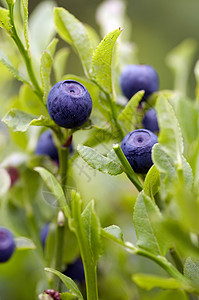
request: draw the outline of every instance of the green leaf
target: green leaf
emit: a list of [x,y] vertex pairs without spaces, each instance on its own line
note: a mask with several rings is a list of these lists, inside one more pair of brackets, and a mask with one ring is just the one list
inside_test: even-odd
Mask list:
[[112,240],[116,242],[124,244],[123,234],[120,228],[121,227],[115,226],[117,225],[113,225],[102,229],[106,236],[107,237]]
[[195,77],[196,83],[196,87],[195,96],[198,103],[199,101],[199,59],[196,63],[194,70]]
[[94,127],[94,128],[90,134],[89,137],[84,143],[85,146],[94,147],[103,142],[104,143],[108,142],[114,138],[112,132],[108,131],[111,129],[109,128],[106,129],[98,127]]
[[20,238],[15,238],[15,242],[16,244],[17,250],[27,250],[36,249],[36,247],[32,240],[29,239],[25,237],[18,237]]
[[12,26],[10,22],[9,10],[4,8],[0,7],[0,27],[5,29],[11,36],[12,33]]
[[143,274],[139,273],[141,274],[136,274],[132,275],[132,280],[140,287],[146,290],[150,290],[155,287],[158,287],[164,289],[179,289],[183,288],[183,284],[178,280],[173,278],[169,278],[151,275],[145,274]]
[[53,58],[56,48],[58,41],[58,39],[53,39],[53,41],[52,41],[44,52],[41,57],[41,62],[40,71],[42,83],[42,87],[44,91],[44,92],[43,100],[45,104],[47,102],[47,98],[50,90],[50,81],[51,67],[53,62]]
[[23,9],[24,15],[24,35],[26,43],[26,48],[28,51],[30,46],[29,43],[28,30],[29,32],[28,25],[28,0],[22,0]]
[[95,51],[92,58],[92,78],[102,87],[104,91],[110,94],[111,94],[113,90],[112,85],[112,72],[113,52],[116,41],[119,36],[121,32],[121,29],[119,28],[107,34],[98,46]]
[[93,51],[90,40],[88,36],[87,31],[83,24],[71,14],[66,10],[63,8],[58,8],[58,7],[54,9],[54,20],[57,31],[61,38],[71,45],[77,52],[78,53],[82,63],[84,70],[85,74],[89,77],[89,73],[91,68],[92,55]]
[[142,98],[144,94],[144,91],[140,91],[136,93],[130,100],[120,114],[119,113],[118,120],[122,123],[122,127],[126,129],[127,132],[129,132],[133,130],[135,126],[135,121],[137,113],[137,109],[138,105]]
[[158,191],[160,186],[160,174],[155,165],[153,165],[148,172],[145,179],[144,184],[144,192],[147,196],[151,197],[152,200],[154,196]]
[[54,269],[50,268],[45,268],[45,271],[50,272],[58,276],[60,279],[65,285],[69,290],[70,291],[72,295],[76,296],[78,299],[83,300],[83,297],[80,291],[75,283],[71,278],[66,276],[60,272]]
[[189,257],[188,257],[185,262],[184,267],[184,275],[192,281],[195,285],[199,286],[199,260],[194,259],[194,260]]
[[100,39],[98,34],[97,33],[94,28],[87,24],[84,24],[85,28],[87,32],[87,34],[89,38],[93,49],[95,49],[98,45],[100,43]]
[[27,78],[26,78],[20,73],[19,72],[11,63],[5,54],[0,50],[0,61],[1,61],[3,65],[5,65],[10,72],[15,78],[24,83],[31,85],[31,84],[28,80]]
[[57,52],[54,58],[53,63],[53,67],[55,75],[55,79],[57,83],[58,82],[62,80],[62,78],[66,72],[66,65],[70,52],[69,48],[63,48],[58,51]]
[[193,142],[197,139],[199,130],[198,129],[198,115],[199,115],[198,111],[195,106],[195,103],[191,100],[184,98],[181,97],[177,102],[177,106],[176,111],[180,126],[184,137],[188,143],[192,143]]
[[158,141],[161,145],[164,150],[173,160],[175,165],[180,169],[182,168],[182,163],[183,143],[182,136],[179,124],[175,115],[174,111],[172,107],[166,99],[166,98],[161,96],[157,98],[156,107],[158,119],[158,123],[160,128],[160,132],[158,137]]
[[77,299],[76,296],[73,295],[67,292],[63,293],[61,293],[60,296],[61,296],[61,300],[76,300]]
[[99,259],[101,252],[101,246],[100,227],[100,223],[98,218],[94,210],[94,202],[93,200],[88,203],[81,216],[81,220],[83,229],[84,230],[85,240],[87,240],[88,245],[87,248],[90,252],[90,258],[92,258],[94,264],[96,264],[98,259]]
[[28,128],[30,126],[44,126],[52,128],[55,128],[56,126],[54,122],[50,119],[46,117],[42,116],[40,116],[38,117],[20,110],[13,108],[3,117],[2,121],[14,131],[18,131],[25,132]]
[[168,54],[166,59],[167,65],[171,68],[174,73],[175,77],[174,89],[179,91],[185,95],[186,95],[188,82],[189,75],[192,65],[193,59],[197,49],[197,42],[190,38],[185,40],[176,47]]
[[9,175],[7,171],[5,169],[1,168],[0,169],[0,197],[1,197],[7,193],[9,189],[11,184],[11,180]]
[[38,172],[46,184],[49,189],[55,197],[64,211],[65,215],[69,220],[70,217],[70,210],[68,205],[62,188],[58,181],[53,174],[52,174],[47,170],[41,167],[37,167],[33,169]]
[[85,161],[89,164],[88,165],[97,170],[103,173],[107,173],[111,175],[117,175],[122,173],[123,172],[120,166],[112,160],[102,155],[95,150],[86,146],[78,145],[77,148],[77,150],[80,155],[83,159]]
[[137,236],[137,245],[142,248],[156,255],[165,255],[168,249],[169,245],[169,241],[165,238],[165,234],[163,231],[162,227],[159,226],[159,223],[162,217],[160,212],[158,208],[151,198],[147,196],[142,192],[138,196],[134,208],[134,216],[133,216],[136,234]]
[[158,294],[156,297],[153,297],[153,300],[169,300],[167,299],[172,300],[189,300],[188,296],[187,296],[186,292],[179,290],[166,290],[168,291],[163,291],[159,293]]

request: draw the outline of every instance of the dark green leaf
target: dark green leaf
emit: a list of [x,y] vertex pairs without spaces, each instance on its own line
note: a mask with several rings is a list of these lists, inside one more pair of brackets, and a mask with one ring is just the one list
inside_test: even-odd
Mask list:
[[54,20],[57,31],[60,36],[76,50],[80,57],[82,64],[84,68],[85,73],[89,78],[89,72],[90,72],[92,56],[93,51],[90,40],[88,36],[87,31],[83,24],[71,14],[68,11],[63,8],[55,8],[54,13]]
[[113,55],[113,51],[116,41],[119,36],[121,32],[121,29],[119,28],[107,34],[98,46],[95,51],[92,58],[92,78],[102,87],[104,91],[108,93],[112,93],[112,69]]
[[137,244],[139,247],[151,252],[156,255],[164,255],[167,251],[170,244],[168,240],[165,236],[163,229],[159,224],[162,217],[160,212],[158,208],[151,198],[147,196],[142,192],[141,192],[138,197],[135,204],[134,209],[134,222],[137,238]]
[[83,300],[83,297],[80,291],[75,283],[72,279],[68,277],[56,270],[51,268],[45,268],[45,271],[50,272],[58,276],[69,290],[74,296],[78,297],[78,299]]
[[78,145],[77,150],[82,158],[88,163],[88,165],[97,170],[103,173],[107,173],[111,175],[117,175],[122,173],[123,172],[120,166],[112,160],[102,155],[95,150],[86,146]]

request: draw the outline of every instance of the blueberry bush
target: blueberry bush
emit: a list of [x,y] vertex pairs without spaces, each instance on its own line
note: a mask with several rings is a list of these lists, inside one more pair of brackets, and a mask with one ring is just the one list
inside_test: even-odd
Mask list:
[[[0,300],[45,299],[130,300],[199,299],[199,190],[199,62],[195,63],[194,71],[196,84],[194,100],[186,94],[189,76],[197,44],[190,39],[184,41],[167,55],[167,63],[174,73],[174,90],[159,90],[159,77],[152,66],[139,64],[133,44],[129,43],[121,27],[116,28],[106,34],[102,40],[94,29],[80,21],[66,9],[54,6],[49,2],[44,2],[39,5],[33,18],[28,16],[28,0],[5,0],[0,7],[0,82],[1,124],[0,133]],[[76,53],[83,70],[83,76],[67,73],[67,62],[71,51]],[[102,17],[101,29],[106,31],[106,22]],[[59,39],[67,44],[62,48],[58,47]],[[114,5],[122,6],[123,2],[116,1]]]

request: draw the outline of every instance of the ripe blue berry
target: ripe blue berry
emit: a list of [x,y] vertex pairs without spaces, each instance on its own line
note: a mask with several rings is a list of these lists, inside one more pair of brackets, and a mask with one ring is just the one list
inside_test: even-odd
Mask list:
[[67,269],[64,272],[65,275],[69,277],[73,280],[78,282],[82,282],[85,281],[84,269],[83,264],[81,258],[77,258],[73,263],[67,265]]
[[92,100],[89,93],[85,87],[85,86],[80,83],[76,81],[70,80],[66,80],[57,83],[53,86],[49,93],[47,101],[47,106],[49,114],[53,121],[58,125],[65,128],[73,128],[78,127],[84,124],[88,119],[90,115],[92,108]]
[[121,148],[123,152],[130,164],[133,169],[136,173],[143,173],[143,174],[147,173],[150,168],[153,164],[151,156],[151,151],[154,144],[157,143],[157,137],[155,134],[148,130],[144,129],[139,129],[133,131],[126,135],[121,144]]
[[149,130],[153,132],[159,132],[159,127],[158,123],[157,116],[155,109],[152,108],[148,110],[144,116],[143,120],[142,121],[144,128]]
[[158,90],[159,86],[159,80],[158,75],[154,68],[152,66],[148,65],[127,65],[121,74],[120,81],[121,88],[124,95],[130,100],[132,96],[141,90],[145,90],[145,95],[144,93],[143,101],[147,99],[149,95]]
[[52,133],[50,130],[46,130],[41,134],[39,139],[35,150],[35,154],[40,155],[47,155],[53,160],[58,161],[58,151],[55,145],[54,144],[53,140]]
[[12,255],[14,251],[16,246],[15,243],[14,238],[10,231],[9,232],[6,228],[2,228],[1,226],[0,231],[0,263],[2,263],[8,261]]
[[46,223],[43,227],[40,232],[40,240],[44,249],[45,246],[45,244],[49,231],[49,223]]

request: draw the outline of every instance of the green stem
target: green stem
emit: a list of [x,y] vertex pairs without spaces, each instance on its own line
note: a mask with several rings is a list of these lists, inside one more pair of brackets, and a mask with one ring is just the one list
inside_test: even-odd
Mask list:
[[141,183],[133,170],[120,147],[117,143],[116,145],[113,146],[113,148],[122,165],[124,169],[124,171],[130,180],[135,186],[139,192],[142,191],[143,187]]
[[43,104],[42,98],[43,100],[43,93],[38,83],[33,70],[32,65],[31,59],[29,56],[28,52],[25,48],[18,35],[15,26],[14,21],[14,17],[13,12],[14,6],[10,4],[9,6],[10,16],[10,20],[12,27],[12,34],[11,36],[16,44],[25,62],[28,74],[31,81],[35,89],[35,91],[39,97]]

